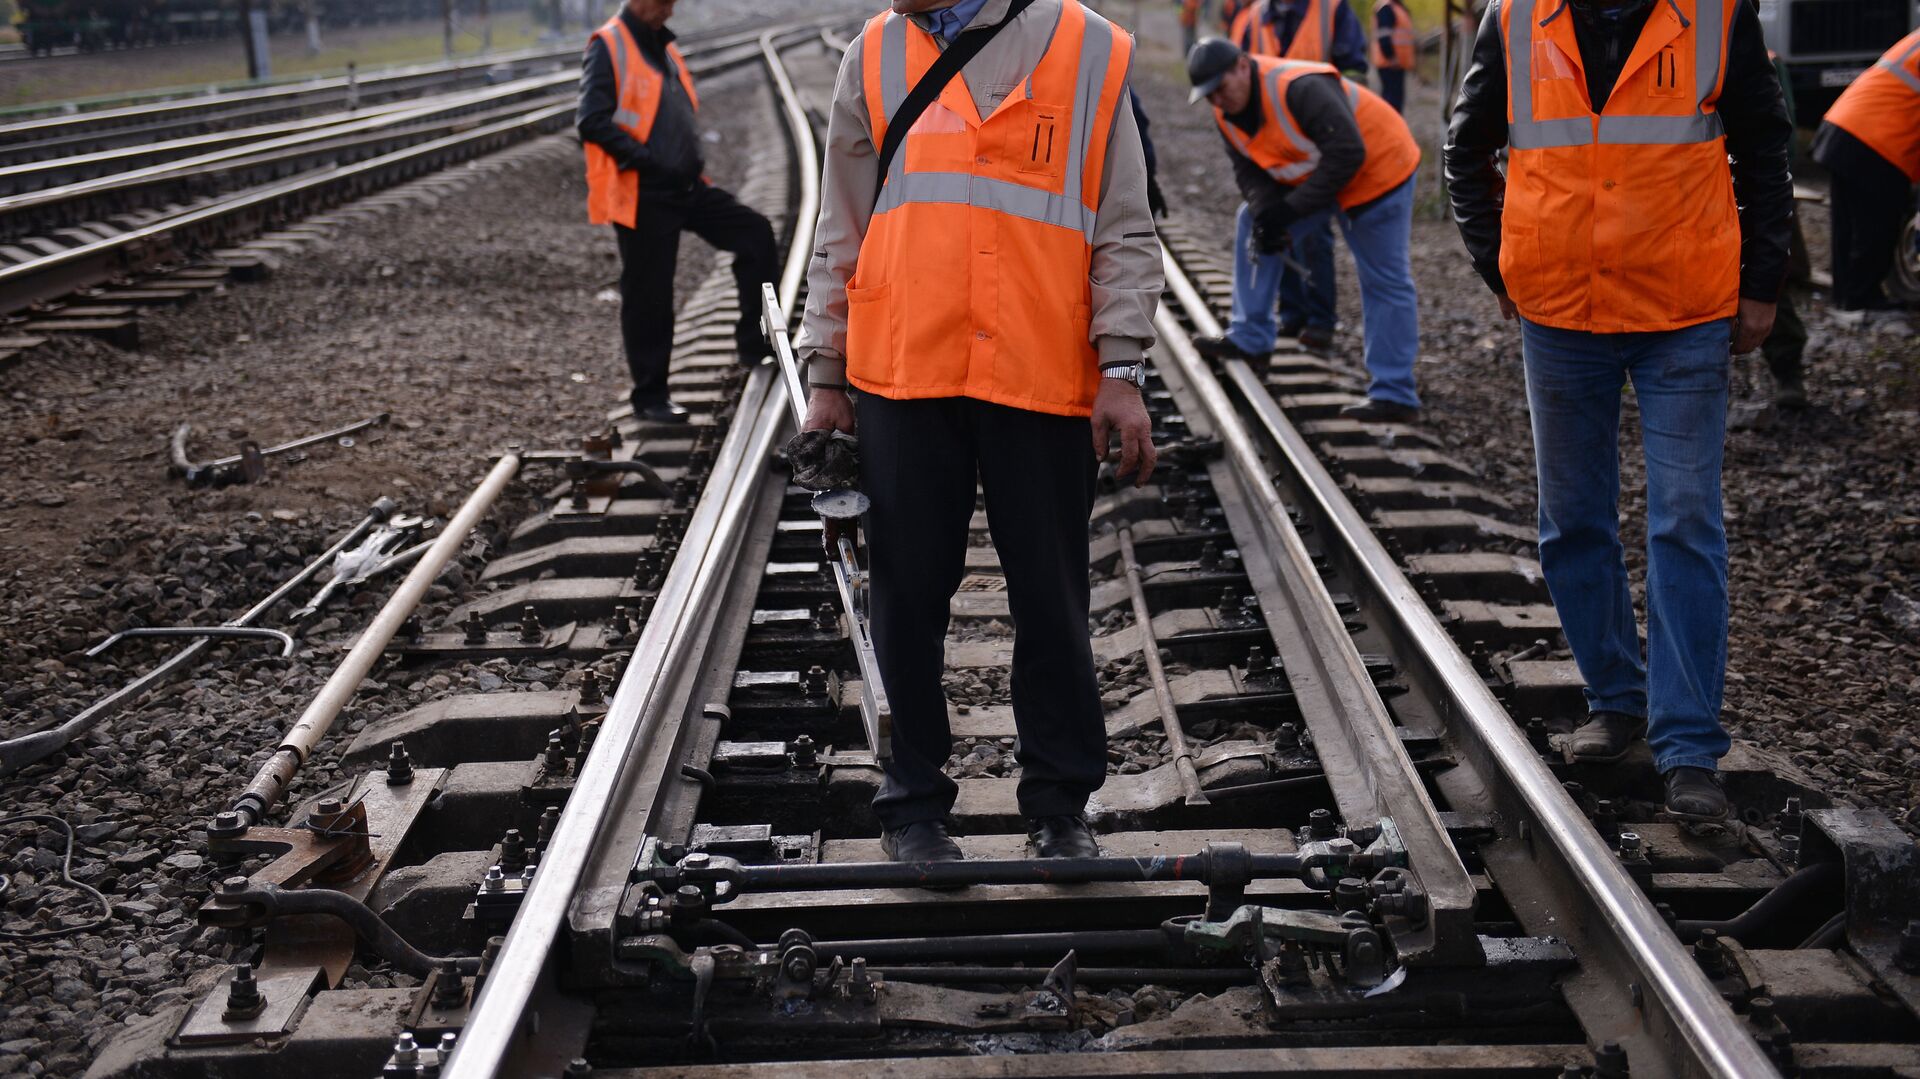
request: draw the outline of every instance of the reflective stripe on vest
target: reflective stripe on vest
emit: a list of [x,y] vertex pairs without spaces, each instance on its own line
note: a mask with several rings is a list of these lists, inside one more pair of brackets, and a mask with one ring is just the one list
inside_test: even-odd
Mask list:
[[1666,0],[1652,10],[1600,113],[1594,111],[1566,0],[1507,0],[1500,13],[1509,87],[1509,158],[1499,266],[1510,297],[1530,322],[1593,333],[1662,332],[1733,316],[1739,304],[1740,228],[1718,107],[1731,12],[1745,0]]
[[[606,47],[615,72],[616,100],[613,123],[639,142],[645,143],[652,133],[665,85],[665,75],[648,62],[618,14],[592,35]],[[621,169],[611,155],[593,142],[583,142],[588,186],[589,221],[596,224],[615,223],[631,227],[636,221],[639,193],[639,176],[634,171]],[[677,46],[668,42],[665,51],[696,114],[700,104],[691,74]]]
[[1234,147],[1279,182],[1294,186],[1305,181],[1317,168],[1322,156],[1317,144],[1305,136],[1287,104],[1287,90],[1295,79],[1310,75],[1327,75],[1338,79],[1347,96],[1366,147],[1366,157],[1360,169],[1338,194],[1338,203],[1348,209],[1371,201],[1401,185],[1417,168],[1420,152],[1403,118],[1372,91],[1345,78],[1330,64],[1260,57],[1253,61],[1264,92],[1262,107],[1267,123],[1251,136],[1214,108],[1216,124]]
[[1851,84],[1827,112],[1824,120],[1850,133],[1913,180],[1920,183],[1920,30],[1916,30],[1898,43]]
[[[1062,0],[1049,36],[1048,4],[1031,7],[1005,32],[1048,42],[1033,72],[982,120],[964,74],[955,77],[915,123],[888,166],[848,289],[848,379],[862,390],[895,399],[966,397],[1054,415],[1087,416],[1099,386],[1098,358],[1091,336],[1093,238],[1112,127],[1123,109],[1133,41],[1076,0]],[[913,85],[940,54],[935,39],[905,16],[882,12],[869,21],[862,35],[862,70],[871,139],[879,145]]]
[[[1343,0],[1309,0],[1291,42],[1283,49],[1280,44],[1279,32],[1265,19],[1273,0],[1259,0],[1238,15],[1231,36],[1250,55],[1282,57],[1289,59],[1326,62],[1331,60],[1335,6]],[[1318,33],[1308,33],[1309,26],[1316,29]]]

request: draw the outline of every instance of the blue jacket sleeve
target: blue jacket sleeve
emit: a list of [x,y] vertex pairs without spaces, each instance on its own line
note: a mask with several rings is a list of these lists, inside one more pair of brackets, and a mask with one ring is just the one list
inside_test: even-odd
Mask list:
[[1368,70],[1368,38],[1357,16],[1348,3],[1340,2],[1336,9],[1331,62],[1343,72],[1362,73]]

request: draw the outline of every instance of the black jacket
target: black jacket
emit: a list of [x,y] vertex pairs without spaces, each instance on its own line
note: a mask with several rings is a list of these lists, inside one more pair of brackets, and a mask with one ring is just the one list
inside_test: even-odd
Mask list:
[[[1297,185],[1282,184],[1227,141],[1236,181],[1254,219],[1266,229],[1284,228],[1296,219],[1336,208],[1338,192],[1357,174],[1366,159],[1366,146],[1339,75],[1308,75],[1295,79],[1288,87],[1287,104],[1304,137],[1312,141],[1322,154],[1312,174]],[[1266,88],[1257,76],[1252,82],[1252,94],[1246,109],[1226,119],[1251,135],[1267,120],[1262,99]]]
[[665,47],[675,39],[671,30],[647,27],[623,8],[620,16],[639,47],[644,60],[664,75],[660,105],[651,132],[644,143],[634,138],[615,123],[619,92],[613,59],[598,35],[590,39],[585,55],[575,127],[582,140],[596,144],[609,153],[622,169],[639,171],[642,191],[679,192],[695,186],[704,167],[693,105],[680,82],[679,73]]
[[[1740,295],[1764,302],[1775,302],[1785,275],[1792,230],[1793,196],[1788,160],[1793,130],[1755,12],[1749,4],[1740,4],[1731,28],[1722,93],[1716,105],[1724,128],[1741,228]],[[1490,0],[1480,27],[1444,150],[1444,166],[1453,212],[1474,266],[1493,291],[1505,293],[1498,265],[1505,179],[1496,162],[1508,139],[1506,63],[1500,25],[1500,0]],[[1590,97],[1601,109],[1644,26],[1652,4],[1629,4],[1625,16],[1611,21],[1589,15],[1589,0],[1571,4],[1583,67],[1588,74]]]

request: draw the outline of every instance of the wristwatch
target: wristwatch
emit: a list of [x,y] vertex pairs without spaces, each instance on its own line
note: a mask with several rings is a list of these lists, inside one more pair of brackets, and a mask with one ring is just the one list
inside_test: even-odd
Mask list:
[[1143,390],[1146,384],[1146,366],[1142,361],[1133,363],[1112,365],[1101,368],[1101,374],[1103,378],[1126,381]]

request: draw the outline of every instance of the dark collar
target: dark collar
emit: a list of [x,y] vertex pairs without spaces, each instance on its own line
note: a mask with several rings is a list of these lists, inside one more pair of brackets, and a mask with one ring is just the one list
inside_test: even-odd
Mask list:
[[656,31],[642,22],[623,4],[620,13],[620,18],[638,45],[659,49],[676,40],[676,36],[670,28],[663,27]]

